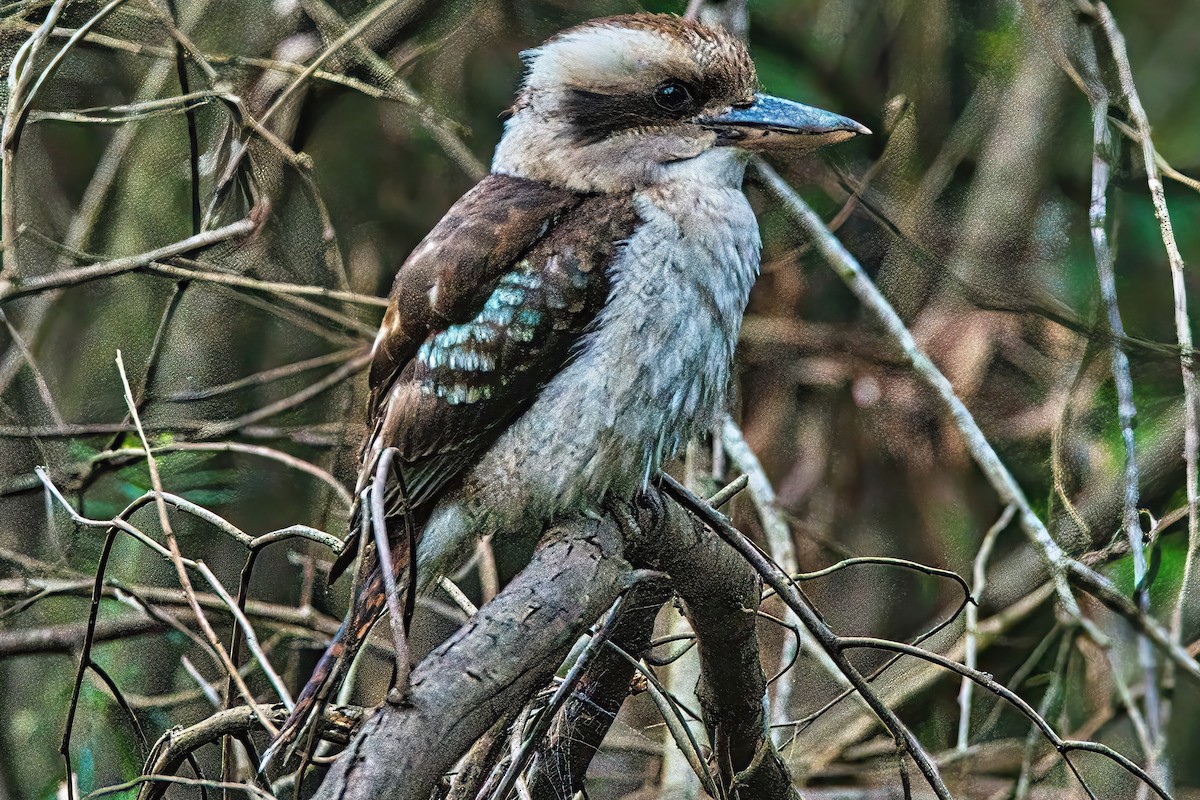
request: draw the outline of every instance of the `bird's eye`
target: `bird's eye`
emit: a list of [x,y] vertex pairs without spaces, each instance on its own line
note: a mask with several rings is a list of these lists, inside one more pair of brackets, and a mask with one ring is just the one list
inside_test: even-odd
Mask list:
[[678,112],[688,107],[692,99],[689,90],[680,82],[666,82],[657,87],[655,91],[655,101],[662,109],[672,112]]

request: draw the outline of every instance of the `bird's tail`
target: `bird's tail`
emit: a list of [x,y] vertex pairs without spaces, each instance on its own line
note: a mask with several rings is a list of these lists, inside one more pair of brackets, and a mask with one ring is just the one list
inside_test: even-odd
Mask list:
[[[368,576],[362,581],[346,618],[323,655],[296,700],[294,708],[263,757],[261,769],[265,769],[273,758],[282,752],[288,757],[304,732],[308,730],[331,697],[335,696],[350,665],[366,641],[375,623],[388,605],[384,578],[372,546],[363,567]],[[392,568],[400,592],[404,591],[406,574],[409,567],[408,541],[401,535],[392,541]]]

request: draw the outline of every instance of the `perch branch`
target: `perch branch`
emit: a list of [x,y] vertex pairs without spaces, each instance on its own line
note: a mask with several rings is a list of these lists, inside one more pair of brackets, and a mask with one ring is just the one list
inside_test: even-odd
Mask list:
[[[413,670],[405,705],[389,705],[367,722],[326,777],[316,798],[424,797],[454,763],[505,711],[520,707],[548,682],[574,642],[633,580],[633,572],[622,556],[623,549],[616,527],[604,520],[590,520],[552,533],[535,554],[531,562],[505,589]],[[433,749],[423,744],[439,742]]]

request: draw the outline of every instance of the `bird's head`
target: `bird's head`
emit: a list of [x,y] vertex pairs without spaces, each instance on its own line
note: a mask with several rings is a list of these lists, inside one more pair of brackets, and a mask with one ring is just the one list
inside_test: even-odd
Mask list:
[[496,154],[493,169],[582,191],[613,191],[654,184],[690,173],[740,180],[742,162],[735,154],[770,148],[810,149],[871,131],[844,116],[759,93],[755,67],[744,44],[724,30],[668,15],[634,14],[594,20],[559,33],[535,49],[522,54],[528,70]]

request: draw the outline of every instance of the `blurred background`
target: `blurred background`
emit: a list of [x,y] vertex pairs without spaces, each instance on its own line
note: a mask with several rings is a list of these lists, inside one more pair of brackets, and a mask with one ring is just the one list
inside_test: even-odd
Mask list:
[[[485,170],[522,71],[518,52],[589,17],[640,10],[683,12],[681,1],[413,0],[393,4],[359,41],[333,57],[266,121],[270,135],[243,135],[246,116],[261,118],[309,62],[373,6],[356,0],[130,0],[103,16],[38,89],[5,185],[18,236],[3,255],[23,279],[152,250],[254,215],[254,233],[120,274],[5,300],[0,381],[0,796],[53,798],[63,785],[61,742],[104,530],[75,525],[33,469],[38,465],[82,516],[107,520],[152,486],[114,362],[119,349],[168,490],[209,509],[252,535],[298,523],[345,535],[345,484],[351,487],[364,426],[365,378],[360,369],[396,267],[446,210]],[[1080,24],[1074,4],[980,0],[749,0],[749,39],[765,91],[850,115],[876,131],[806,160],[774,162],[859,259],[958,391],[1061,545],[1132,592],[1131,559],[1119,551],[1124,453],[1088,219],[1094,133],[1088,99],[1065,73],[1051,26]],[[861,554],[903,557],[970,576],[982,539],[1004,510],[934,398],[913,378],[900,353],[768,195],[749,185],[765,238],[763,274],[752,296],[739,351],[734,413],[775,487],[803,571]],[[1128,117],[1114,105],[1110,225],[1136,403],[1143,524],[1151,531],[1150,608],[1169,622],[1186,564],[1185,476],[1183,400],[1170,274],[1137,143],[1119,132]],[[1062,733],[1104,741],[1145,764],[1136,726],[1121,699],[1145,692],[1128,626],[1085,598],[1084,610],[1113,641],[1106,652],[1057,615],[1038,558],[1014,523],[997,534],[980,603],[980,666],[1041,709]],[[113,549],[93,657],[120,687],[149,739],[212,712],[204,684],[218,675],[183,632],[150,622],[130,633],[131,594],[186,616],[170,564],[124,537]],[[1071,797],[1079,790],[1022,718],[976,692],[967,750],[958,749],[958,679],[905,661],[879,679],[880,691],[938,757],[962,797],[1036,796]],[[777,734],[795,779],[816,797],[859,797],[876,786],[898,791],[893,747],[858,703],[846,700],[802,726],[837,690],[805,656],[775,685]],[[1160,157],[1185,175],[1200,176],[1200,2],[1112,0]],[[264,550],[249,585],[251,617],[275,664],[293,686],[300,684],[344,611],[345,585],[326,591],[323,549],[295,542]],[[962,594],[952,583],[909,571],[859,566],[805,586],[836,632],[909,640],[953,612]],[[139,775],[144,748],[103,682],[84,679],[70,745],[82,793]],[[588,775],[589,798],[658,797],[669,768],[652,704],[643,696],[630,702]],[[1159,673],[1170,700],[1164,760],[1179,797],[1200,797],[1200,696],[1193,681]],[[246,551],[201,520],[176,514],[180,547],[236,588]],[[1184,261],[1200,264],[1197,186],[1167,179],[1164,187]],[[0,3],[0,58],[4,71],[49,10],[47,1]],[[1077,759],[1105,798],[1136,797],[1135,783],[1099,757]],[[42,64],[105,4],[68,2],[40,58]],[[454,613],[431,602],[418,622],[425,649],[454,627]],[[359,700],[374,703],[386,680],[386,653],[363,666]],[[773,675],[789,643],[778,626],[763,623],[766,670]],[[171,18],[207,62],[188,56],[181,88]],[[961,659],[963,623],[957,622],[928,644]],[[500,581],[519,570],[522,554],[495,543]],[[1200,636],[1196,607],[1186,604],[1180,633],[1185,647]],[[747,533],[762,534],[753,508],[739,499],[734,518]],[[460,582],[477,602],[492,589],[473,569]],[[295,294],[277,284],[325,286],[338,296]],[[133,517],[146,533],[161,534],[150,507]],[[146,107],[146,102],[193,93],[195,101]],[[1185,276],[1195,315],[1200,281]],[[855,653],[864,669],[883,657]]]

